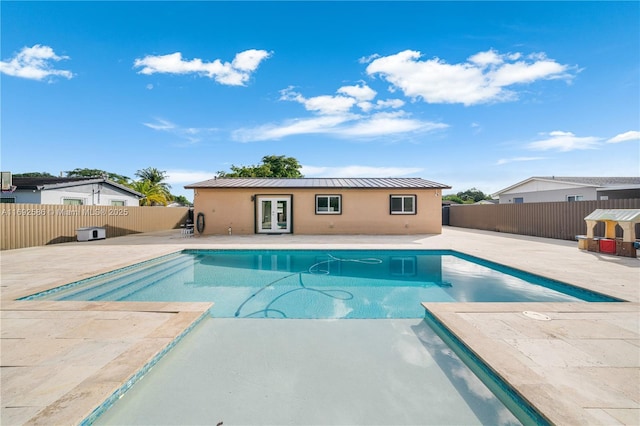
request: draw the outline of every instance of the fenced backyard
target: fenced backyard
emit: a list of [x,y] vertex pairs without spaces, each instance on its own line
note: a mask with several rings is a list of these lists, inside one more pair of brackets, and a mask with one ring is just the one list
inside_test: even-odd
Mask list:
[[[78,229],[86,227],[104,227],[108,238],[137,233],[176,229],[184,225],[187,219],[189,209],[185,207],[136,207],[51,205],[29,204],[2,204],[0,208],[0,249],[5,250],[75,241]],[[458,227],[574,241],[576,236],[587,233],[584,218],[596,209],[640,209],[640,199],[624,199],[619,200],[481,205],[452,205],[448,210],[448,225]],[[596,226],[596,233],[603,233],[603,224]],[[636,235],[640,237],[640,226],[636,225]]]
[[143,207],[52,205],[30,204],[1,204],[0,209],[0,250],[6,250],[45,245],[73,241],[77,240],[77,229],[88,227],[105,227],[106,239],[135,233],[150,232],[180,228],[186,222],[189,208],[185,207]]
[[[640,198],[599,201],[551,202],[512,204],[474,205],[453,205],[449,208],[448,217],[450,226],[500,232],[564,240],[575,240],[576,235],[582,235],[586,233],[586,225],[584,218],[597,209],[640,209]],[[604,229],[604,224],[597,224],[596,233],[601,235]],[[636,224],[636,235],[640,237],[640,229]]]

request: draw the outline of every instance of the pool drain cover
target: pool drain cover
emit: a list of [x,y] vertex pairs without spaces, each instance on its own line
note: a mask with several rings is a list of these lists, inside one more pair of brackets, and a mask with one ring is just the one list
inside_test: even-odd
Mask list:
[[536,312],[532,311],[523,311],[523,315],[532,319],[543,321],[550,321],[551,319],[550,317],[541,313]]

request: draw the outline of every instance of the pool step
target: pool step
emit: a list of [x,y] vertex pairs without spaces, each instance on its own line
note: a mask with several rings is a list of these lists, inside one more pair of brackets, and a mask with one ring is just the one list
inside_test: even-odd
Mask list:
[[166,259],[162,262],[154,262],[149,264],[145,264],[141,269],[136,268],[105,276],[98,277],[94,280],[90,279],[83,285],[65,290],[55,297],[56,300],[92,300],[90,301],[102,300],[117,301],[161,280],[180,272],[192,265],[191,258],[180,256],[172,259]]

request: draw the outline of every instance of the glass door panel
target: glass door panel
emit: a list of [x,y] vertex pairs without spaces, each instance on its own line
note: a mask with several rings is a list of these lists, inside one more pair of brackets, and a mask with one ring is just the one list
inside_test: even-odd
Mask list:
[[259,197],[258,202],[257,220],[258,226],[258,232],[263,233],[286,233],[291,232],[290,224],[291,208],[290,198],[270,197]]
[[261,206],[260,210],[261,224],[260,229],[264,231],[268,231],[272,229],[272,200],[261,200]]
[[288,203],[287,200],[278,200],[277,203],[277,230],[288,230],[287,207]]

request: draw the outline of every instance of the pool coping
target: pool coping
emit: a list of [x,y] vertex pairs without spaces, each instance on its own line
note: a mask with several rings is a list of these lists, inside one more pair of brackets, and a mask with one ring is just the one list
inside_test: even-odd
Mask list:
[[[62,251],[76,254],[65,259],[69,266],[76,267],[70,274],[77,279],[157,256],[195,247],[202,248],[309,248],[336,247],[352,249],[381,248],[419,249],[433,247],[453,250],[575,285],[581,283],[588,288],[633,302],[611,303],[597,302],[600,318],[593,321],[607,321],[619,324],[630,336],[612,336],[605,342],[594,339],[596,352],[611,344],[628,345],[638,341],[637,322],[629,322],[628,313],[638,313],[638,289],[633,287],[638,267],[638,259],[617,259],[613,256],[599,255],[579,251],[569,242],[445,228],[440,236],[352,236],[308,237],[296,236],[268,238],[226,237],[181,239],[173,233],[151,235],[147,238],[123,237],[90,244],[72,243],[33,249],[23,249],[2,253],[3,366],[12,353],[5,357],[5,343],[15,335],[28,341],[34,330],[27,327],[33,312],[50,315],[56,312],[67,320],[71,317],[123,310],[153,313],[141,307],[69,302],[14,301],[16,297],[32,294],[35,288],[55,287],[65,281],[59,275],[21,268],[19,263],[48,265],[43,256],[56,253],[63,260]],[[565,315],[584,312],[587,302],[572,306],[566,303],[545,308],[540,304],[504,304],[484,312],[479,304],[456,303],[452,304],[427,304],[428,309],[489,364],[503,368],[501,374],[524,395],[529,395],[536,388],[554,388],[553,377],[542,376],[536,369],[545,371],[544,361],[522,352],[506,338],[498,339],[483,332],[469,315],[489,315],[493,312],[505,312],[518,320],[524,309]],[[629,423],[628,419],[640,419],[638,395],[626,395],[626,404],[615,404],[616,389],[609,382],[601,402],[589,407],[580,406],[579,389],[571,391],[561,387],[567,403],[562,404],[543,391],[544,398],[532,396],[536,408],[551,418],[559,418],[558,423],[569,423],[567,419],[580,419],[592,424]],[[22,424],[58,423],[78,423],[93,411],[86,409],[83,416],[72,415],[68,405],[80,405],[78,389],[72,388],[57,401],[30,415],[25,411]],[[88,251],[85,256],[103,256],[107,253],[114,253],[106,267],[75,266],[71,263]],[[114,392],[114,385],[106,391],[104,376],[95,391],[85,393],[86,399],[94,401],[93,410]],[[171,315],[194,309],[186,304],[164,304],[151,310]],[[10,402],[11,377],[2,374],[3,418],[7,411],[6,401]],[[639,361],[624,368],[627,373],[637,374],[640,370]],[[26,326],[4,327],[7,318],[20,322]],[[514,359],[526,368],[513,370],[509,361]],[[589,270],[593,263],[599,263],[606,271]],[[511,332],[508,320],[501,319],[505,332]],[[584,320],[574,319],[572,325],[579,328]],[[578,334],[588,334],[586,322]],[[563,343],[572,342],[569,336],[560,336]],[[182,324],[176,335],[188,328],[188,324]],[[539,324],[532,323],[532,330],[540,332]],[[622,277],[612,284],[610,276]],[[149,248],[139,254],[141,244]],[[66,282],[73,281],[65,271]],[[79,388],[89,386],[90,380]],[[566,362],[570,368],[572,359]]]
[[[611,382],[599,389],[574,389],[576,396],[566,397],[566,383],[545,380],[545,374],[538,360],[526,357],[518,349],[518,340],[531,343],[537,340],[546,344],[546,357],[552,359],[570,347],[566,342],[577,343],[593,340],[595,336],[571,335],[563,330],[572,316],[578,316],[585,326],[597,325],[601,327],[608,321],[612,321],[611,326],[615,326],[615,319],[610,317],[612,313],[636,315],[639,308],[638,304],[625,302],[569,303],[550,302],[538,303],[510,303],[506,306],[498,303],[463,304],[457,303],[433,303],[422,303],[428,315],[433,317],[496,375],[506,383],[553,424],[636,424],[637,422],[628,423],[624,418],[640,416],[637,398],[632,402],[634,395]],[[486,332],[478,327],[478,322],[472,321],[471,317],[485,317],[481,324],[486,324],[489,317],[494,319],[497,313],[501,326],[514,329],[528,321],[535,324],[527,336],[526,330],[522,336],[498,336],[492,331]],[[608,364],[601,359],[588,360],[598,372],[599,377],[616,376],[617,370],[624,369],[629,374],[638,373],[638,362],[630,358],[627,366]],[[599,406],[590,402],[599,391],[602,399],[619,399],[615,407]],[[572,366],[568,363],[564,368],[566,374],[577,375],[588,367],[581,365]],[[549,320],[538,320],[527,314],[533,312],[548,316]],[[588,388],[593,384],[585,377],[583,387]],[[587,360],[590,354],[583,354]],[[595,421],[598,417],[602,422]]]

